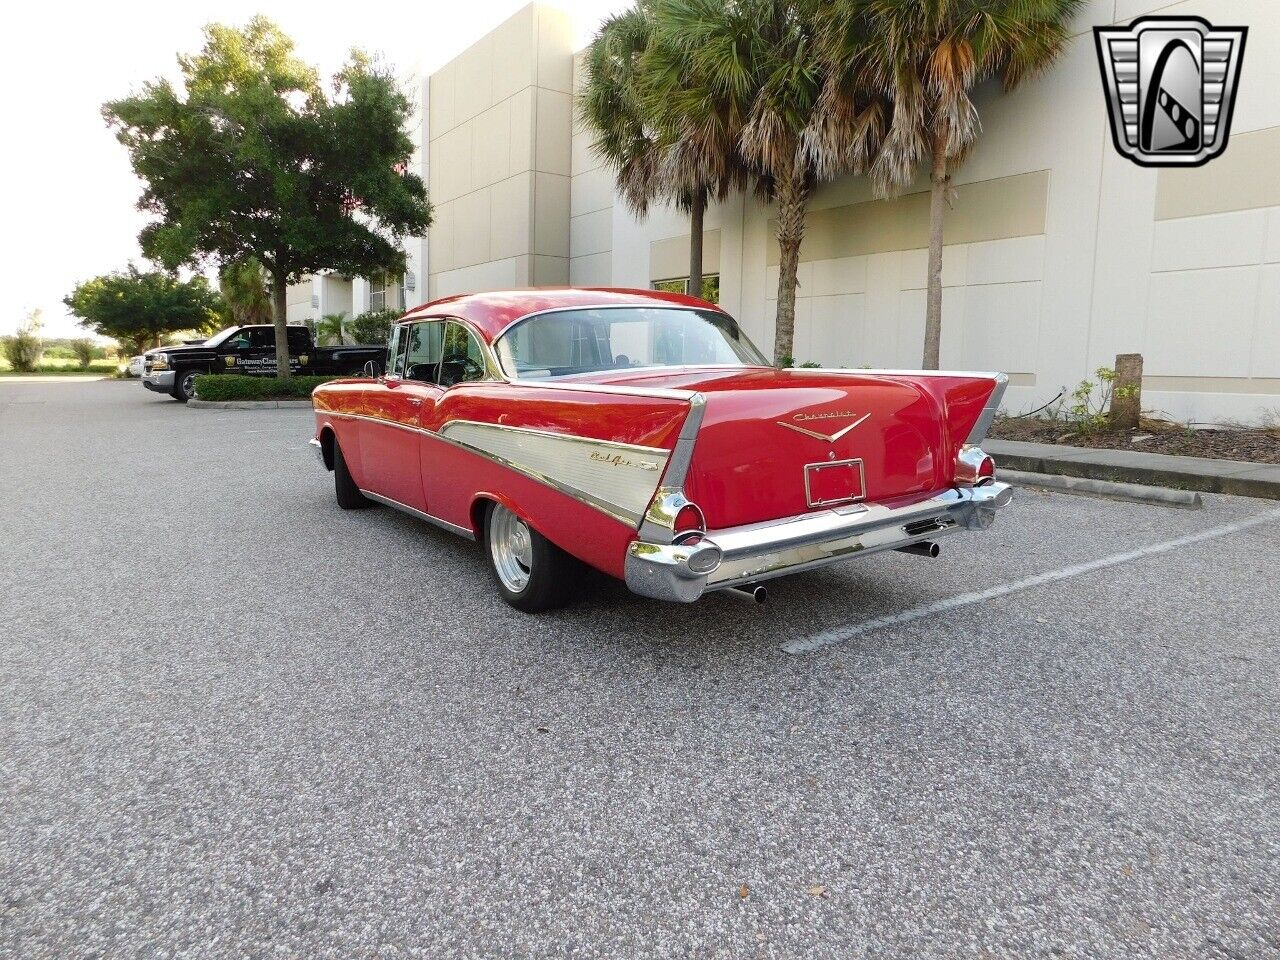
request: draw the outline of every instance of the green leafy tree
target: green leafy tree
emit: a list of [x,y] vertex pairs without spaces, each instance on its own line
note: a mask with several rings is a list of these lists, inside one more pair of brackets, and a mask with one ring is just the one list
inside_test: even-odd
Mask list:
[[72,341],[71,347],[74,353],[75,358],[80,368],[87,369],[95,358],[97,350],[93,341],[87,338],[79,338]]
[[14,372],[23,373],[33,372],[38,368],[43,352],[42,342],[39,334],[43,324],[40,310],[32,310],[19,325],[14,335],[0,339],[0,343],[5,357]]
[[723,122],[736,143],[738,155],[755,173],[778,209],[777,233],[780,257],[774,351],[775,361],[793,355],[798,264],[809,199],[816,183],[847,173],[865,172],[875,154],[886,123],[886,109],[881,95],[856,82],[857,77],[821,56],[819,0],[655,0],[657,44],[683,60],[684,78],[668,92],[703,124]]
[[218,272],[219,291],[226,305],[228,325],[249,325],[272,323],[272,305],[261,263],[254,256],[242,260],[224,262]]
[[292,41],[267,19],[257,16],[242,29],[212,24],[201,53],[178,58],[183,78],[180,90],[162,78],[146,85],[140,94],[105,104],[102,112],[131,156],[132,168],[145,185],[139,208],[156,216],[139,237],[145,253],[169,267],[214,260],[222,265],[257,258],[271,281],[279,377],[289,376],[286,316],[287,285],[306,274],[329,268],[350,276],[404,268],[403,237],[423,235],[431,219],[422,178],[406,170],[414,145],[406,132],[411,106],[390,72],[356,51],[326,90],[315,70],[294,56]]
[[708,200],[723,200],[733,188],[745,185],[748,173],[738,153],[731,117],[720,109],[732,107],[725,97],[709,96],[680,50],[662,41],[667,35],[657,21],[667,8],[650,0],[641,0],[634,8],[605,19],[587,50],[578,102],[581,122],[596,135],[592,147],[614,173],[621,194],[636,216],[644,217],[654,202],[670,202],[690,216],[690,260],[685,293],[702,291],[704,218]]
[[81,319],[81,325],[100,335],[113,338],[139,354],[168,335],[184,331],[212,332],[220,322],[225,305],[200,274],[184,281],[170,272],[158,270],[140,271],[131,263],[125,270],[91,279],[78,285],[63,301],[73,314]]
[[397,310],[366,311],[347,321],[345,328],[348,336],[354,343],[370,345],[386,344],[389,340],[392,327],[399,320],[400,314]]
[[867,88],[881,91],[893,100],[893,118],[872,173],[886,193],[909,184],[922,161],[930,162],[930,235],[923,367],[938,369],[941,333],[943,218],[952,172],[964,159],[980,132],[980,119],[970,93],[989,78],[999,78],[1007,90],[1052,64],[1070,38],[1069,22],[1083,8],[1083,0],[829,0],[822,10],[823,49],[833,69],[845,72]]
[[324,345],[342,345],[344,341],[344,324],[347,318],[341,313],[333,313],[322,316],[316,326],[314,333],[317,343]]

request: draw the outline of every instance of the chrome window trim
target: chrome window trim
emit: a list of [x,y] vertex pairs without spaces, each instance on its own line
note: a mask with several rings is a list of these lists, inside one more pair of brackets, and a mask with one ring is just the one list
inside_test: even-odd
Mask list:
[[474,531],[442,519],[390,498],[363,489],[359,491],[366,497],[384,505],[391,507],[474,542],[476,537]]
[[[489,344],[476,326],[463,318],[450,315],[433,315],[405,318],[398,321],[396,325],[406,329],[411,326],[421,323],[436,322],[447,324],[451,322],[460,324],[476,342],[480,349],[485,368],[485,376],[479,380],[465,381],[445,387],[437,383],[430,384],[444,391],[450,390],[465,383],[508,382]],[[422,383],[424,381],[407,381],[402,377],[389,377],[384,375],[379,381],[393,380]]]
[[[731,321],[743,336],[746,336],[736,318],[716,305],[708,304],[709,309],[681,304],[661,302],[654,303],[610,304],[567,306],[549,308],[524,315],[512,321],[502,328],[492,339],[495,355],[498,356],[497,344],[518,326],[530,320],[555,313],[597,310],[631,309],[660,309],[683,310],[690,312],[719,312]],[[523,383],[539,383],[543,381],[526,381],[503,370],[504,375],[512,382]],[[770,369],[754,364],[743,364],[743,369]],[[661,370],[678,369],[674,367],[659,366],[639,369],[657,369]],[[748,339],[753,348],[758,350],[753,342]]]
[[689,401],[697,394],[693,391],[668,388],[587,383],[566,383],[547,380],[533,380],[511,379],[506,381],[512,385],[535,389],[549,389],[601,393],[613,395],[645,397]]

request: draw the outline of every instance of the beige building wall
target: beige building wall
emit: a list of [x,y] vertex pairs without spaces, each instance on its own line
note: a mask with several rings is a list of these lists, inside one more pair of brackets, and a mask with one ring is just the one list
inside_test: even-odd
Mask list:
[[286,317],[289,324],[298,324],[319,319],[328,314],[338,313],[348,317],[353,315],[353,281],[333,274],[311,274],[288,287]]
[[[570,221],[570,264],[569,283],[574,286],[609,286],[612,282],[612,241],[614,229],[613,219],[615,202],[612,176],[591,147],[593,136],[575,117],[571,147]],[[573,87],[576,91],[582,81],[582,54],[573,58]]]
[[[1280,404],[1280,6],[1264,0],[1091,0],[1076,23],[1074,38],[1055,68],[1009,95],[992,84],[977,93],[984,132],[968,161],[955,172],[956,197],[946,223],[942,358],[944,367],[1004,370],[1012,375],[1005,406],[1013,412],[1033,409],[1126,352],[1141,352],[1146,359],[1144,406],[1184,421],[1255,420]],[[927,234],[925,181],[889,200],[875,198],[865,178],[846,178],[816,190],[800,261],[795,356],[827,365],[917,367],[922,352]],[[1250,26],[1229,147],[1223,156],[1194,171],[1141,168],[1119,155],[1112,146],[1091,27],[1157,12],[1161,15],[1198,15],[1218,24]],[[668,209],[637,223],[612,194],[580,131],[574,138],[571,262],[574,282],[646,286],[670,270],[674,250],[688,247],[688,220]],[[707,211],[708,242],[714,233],[723,302],[766,353],[772,353],[778,256],[773,233],[776,211],[738,196]],[[602,233],[606,208],[613,232]]]
[[290,284],[287,291],[286,306],[286,318],[288,324],[299,324],[311,319],[317,318],[319,314],[313,304],[314,277],[308,276],[298,282]]
[[429,294],[432,298],[465,291],[568,283],[569,279],[572,110],[573,26],[565,13],[534,4],[523,9],[429,77],[428,185],[435,212],[426,250]]

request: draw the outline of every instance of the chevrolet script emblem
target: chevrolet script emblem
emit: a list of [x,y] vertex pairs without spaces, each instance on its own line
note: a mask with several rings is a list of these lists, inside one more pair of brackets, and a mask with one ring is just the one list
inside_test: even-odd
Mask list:
[[1199,17],[1141,17],[1126,27],[1094,27],[1094,32],[1109,110],[1112,138],[1118,151],[1139,165],[1151,167],[1198,166],[1221,154],[1227,146],[1247,27],[1215,27]]
[[[809,437],[834,443],[847,434],[867,419],[871,415],[867,413],[858,418],[852,423],[829,435],[801,426],[794,422],[782,421],[776,421],[778,425],[795,431]],[[852,412],[841,411],[832,413],[812,414],[795,414],[792,420],[806,422],[828,420],[855,416]]]

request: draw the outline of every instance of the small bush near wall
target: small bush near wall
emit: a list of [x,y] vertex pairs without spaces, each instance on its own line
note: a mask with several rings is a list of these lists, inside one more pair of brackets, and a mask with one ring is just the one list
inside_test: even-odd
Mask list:
[[196,378],[196,396],[201,401],[256,401],[286,399],[308,399],[316,386],[337,378],[318,376],[294,376],[283,380],[272,377],[264,377],[229,375],[203,375]]
[[355,344],[370,345],[387,344],[391,329],[400,317],[400,312],[395,310],[381,310],[379,311],[370,311],[360,314],[345,323],[344,328],[348,341]]

